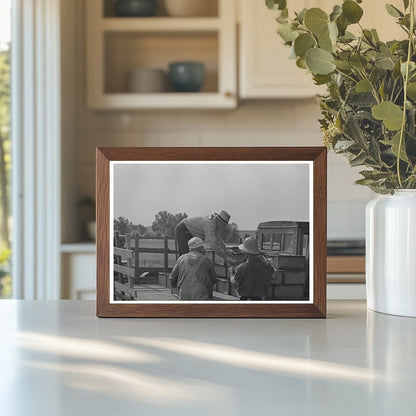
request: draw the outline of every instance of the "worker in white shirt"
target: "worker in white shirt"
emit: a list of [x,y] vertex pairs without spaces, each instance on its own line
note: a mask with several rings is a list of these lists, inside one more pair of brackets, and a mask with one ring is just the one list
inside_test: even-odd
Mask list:
[[230,214],[223,210],[219,213],[215,213],[209,216],[186,218],[177,225],[175,229],[175,236],[177,243],[179,252],[179,256],[189,252],[188,243],[189,240],[194,237],[198,237],[203,240],[206,248],[212,249],[215,253],[233,263],[232,253],[226,247],[221,235],[222,232],[229,222],[230,218]]

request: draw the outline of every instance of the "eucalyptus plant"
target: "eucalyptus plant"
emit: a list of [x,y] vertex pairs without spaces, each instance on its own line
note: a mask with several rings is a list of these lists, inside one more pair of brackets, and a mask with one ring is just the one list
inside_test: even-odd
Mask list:
[[[327,94],[319,98],[323,117],[320,121],[325,145],[336,152],[347,157],[351,166],[365,166],[357,183],[364,185],[381,194],[392,193],[396,189],[416,189],[416,84],[414,0],[403,0],[403,7],[400,9],[390,4],[383,6],[404,32],[404,39],[381,42],[376,29],[364,28],[359,24],[364,13],[361,6],[362,0],[345,0],[328,13],[319,8],[303,9],[290,18],[286,0],[266,0],[266,5],[271,9],[278,10],[278,33],[286,44],[292,48],[292,55],[296,60],[296,65],[310,72],[315,83],[327,86]],[[357,36],[348,30],[353,25],[357,26]]]

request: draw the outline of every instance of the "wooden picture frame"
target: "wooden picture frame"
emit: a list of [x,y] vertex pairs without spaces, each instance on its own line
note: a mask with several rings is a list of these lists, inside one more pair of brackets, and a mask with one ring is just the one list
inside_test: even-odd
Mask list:
[[[327,151],[325,147],[270,147],[208,148],[97,148],[96,154],[97,158],[96,194],[97,210],[97,317],[169,317],[244,318],[326,318],[326,269]],[[137,248],[137,256],[127,253],[131,247],[126,241],[124,248],[112,247],[116,237],[114,229],[114,171],[121,172],[124,165],[137,166],[141,173],[135,180],[140,191],[141,182],[146,180],[145,169],[179,165],[193,174],[196,164],[201,164],[207,169],[228,169],[231,174],[236,168],[255,173],[260,169],[276,169],[291,168],[309,172],[307,187],[309,217],[307,237],[303,236],[303,252],[295,254],[299,259],[303,256],[305,260],[305,270],[308,269],[306,295],[294,301],[289,298],[281,300],[279,293],[284,287],[285,273],[278,274],[279,268],[289,256],[281,252],[276,255],[278,263],[277,274],[281,280],[275,285],[277,292],[261,301],[244,301],[239,298],[233,302],[224,301],[221,296],[218,301],[201,302],[195,301],[182,301],[164,302],[156,300],[150,302],[139,300],[124,301],[125,292],[119,292],[120,287],[135,290],[134,279],[127,277],[129,283],[120,271],[129,273],[128,268],[140,267]],[[275,237],[267,237],[258,227],[256,239],[262,239],[259,246],[283,251],[284,243],[273,246]],[[262,221],[273,221],[280,225],[287,218],[261,218]],[[277,176],[274,180],[286,183],[291,184],[289,178]],[[124,252],[128,257],[124,262],[113,262]],[[305,198],[301,192],[293,189],[293,194]],[[165,259],[171,253],[166,246]],[[264,189],[265,195],[274,189]],[[123,192],[123,185],[117,184]],[[130,234],[125,240],[132,239]],[[239,295],[233,294],[230,299]],[[222,193],[227,195],[227,189]],[[137,290],[141,290],[140,284]]]

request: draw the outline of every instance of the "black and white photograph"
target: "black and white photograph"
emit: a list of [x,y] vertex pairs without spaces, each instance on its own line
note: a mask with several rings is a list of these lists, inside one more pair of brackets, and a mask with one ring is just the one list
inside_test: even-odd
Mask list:
[[204,162],[188,161],[111,161],[110,167],[110,303],[228,302],[295,303],[309,303],[313,302],[312,228],[313,208],[313,163],[308,161],[273,161],[269,162],[249,161]]

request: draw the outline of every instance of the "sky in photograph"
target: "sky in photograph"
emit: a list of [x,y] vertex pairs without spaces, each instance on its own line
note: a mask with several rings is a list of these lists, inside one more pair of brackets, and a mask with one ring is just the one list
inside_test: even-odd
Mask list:
[[126,217],[135,224],[151,225],[157,212],[166,210],[174,214],[184,211],[190,217],[206,215],[225,210],[230,213],[232,221],[242,230],[255,230],[260,222],[276,220],[309,221],[309,164],[302,164],[152,164],[118,164],[114,165],[114,217]]

